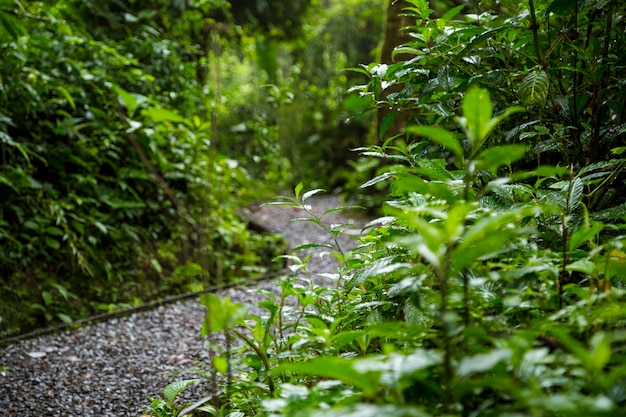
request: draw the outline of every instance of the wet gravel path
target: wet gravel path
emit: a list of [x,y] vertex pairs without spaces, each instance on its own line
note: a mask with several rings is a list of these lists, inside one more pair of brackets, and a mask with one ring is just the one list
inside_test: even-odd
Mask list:
[[[140,416],[150,403],[148,398],[158,396],[167,384],[183,377],[171,373],[210,361],[210,353],[205,341],[199,337],[205,310],[194,298],[169,305],[69,331],[30,339],[0,348],[0,416]],[[302,210],[271,206],[256,206],[248,209],[244,215],[252,222],[272,232],[279,233],[288,239],[291,247],[309,243],[332,243],[330,236],[318,226],[308,222],[292,222],[291,219],[307,215]],[[257,289],[276,291],[278,287],[276,280],[266,280],[249,287],[237,287],[222,291],[232,299],[254,305],[263,298]],[[334,212],[324,218],[326,224],[356,223],[350,234],[356,234],[365,221],[351,212]],[[316,254],[309,261],[309,271],[315,273],[335,273],[337,264],[333,257]],[[316,196],[307,201],[316,213],[342,205],[337,196]],[[340,246],[347,251],[355,245],[353,236],[340,234]],[[210,391],[210,387],[201,384],[194,389],[200,395]]]

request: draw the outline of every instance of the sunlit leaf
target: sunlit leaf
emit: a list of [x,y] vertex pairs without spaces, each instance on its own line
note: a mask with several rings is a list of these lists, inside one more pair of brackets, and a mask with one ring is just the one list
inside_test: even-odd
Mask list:
[[402,405],[378,405],[361,403],[356,405],[348,407],[337,407],[325,410],[311,411],[305,411],[305,416],[310,417],[327,417],[331,415],[334,417],[417,417],[429,417],[432,415],[427,413],[420,408]]
[[496,349],[487,353],[464,357],[458,367],[456,371],[459,376],[467,376],[474,373],[481,373],[490,371],[499,363],[508,361],[511,357],[512,353],[510,349]]
[[499,146],[491,147],[481,152],[476,158],[477,164],[476,169],[483,169],[492,172],[496,172],[501,166],[509,166],[513,163],[523,158],[528,151],[528,147],[524,145],[505,145],[503,146]]
[[326,190],[322,189],[314,189],[306,192],[302,195],[301,201],[304,202],[311,197],[321,192],[323,192]]
[[141,114],[156,123],[168,122],[177,123],[182,123],[192,125],[190,121],[173,111],[162,108],[152,107],[141,110]]
[[335,379],[363,390],[366,395],[371,395],[378,389],[379,383],[380,372],[367,372],[363,373],[354,369],[354,360],[337,357],[327,356],[315,358],[301,363],[284,363],[273,369],[274,375],[279,375],[286,372],[292,372],[303,375],[314,376]]
[[406,130],[408,134],[413,134],[426,137],[443,146],[454,153],[456,157],[462,159],[464,151],[460,142],[453,134],[444,128],[433,126],[409,126]]

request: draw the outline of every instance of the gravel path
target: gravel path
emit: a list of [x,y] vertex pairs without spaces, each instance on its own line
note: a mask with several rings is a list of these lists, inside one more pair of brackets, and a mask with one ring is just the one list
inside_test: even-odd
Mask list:
[[[193,299],[70,331],[26,340],[0,348],[0,415],[27,417],[32,416],[140,416],[150,403],[148,398],[158,396],[166,384],[185,377],[171,373],[210,361],[210,353],[205,342],[199,336],[205,308]],[[252,222],[268,230],[285,236],[293,247],[308,243],[331,243],[331,239],[320,227],[309,222],[290,222],[292,218],[303,217],[304,211],[290,208],[270,206],[253,206],[243,214]],[[234,300],[254,305],[263,298],[256,290],[261,289],[276,291],[278,286],[274,279],[257,283],[254,287],[237,287],[222,291]],[[316,273],[335,273],[337,264],[333,257],[314,254],[309,263],[309,271]],[[316,196],[307,201],[316,213],[341,205],[339,198],[334,196]],[[326,224],[355,223],[354,235],[365,222],[362,218],[351,219],[349,212],[335,212],[324,218]],[[345,251],[354,247],[354,239],[347,235],[340,235],[340,245]],[[210,387],[200,385],[194,388],[200,394],[209,392]]]

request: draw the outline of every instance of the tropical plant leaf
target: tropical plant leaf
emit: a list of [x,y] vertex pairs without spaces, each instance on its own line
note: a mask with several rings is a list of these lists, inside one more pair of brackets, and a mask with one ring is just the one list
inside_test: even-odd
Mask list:
[[522,82],[520,86],[519,94],[520,102],[526,106],[531,105],[543,106],[546,102],[549,91],[549,79],[547,74],[541,67],[536,67],[531,69]]
[[454,153],[455,157],[462,159],[464,152],[463,148],[461,144],[452,133],[445,129],[440,127],[424,126],[410,126],[405,130],[409,134],[413,134],[426,137],[443,146]]

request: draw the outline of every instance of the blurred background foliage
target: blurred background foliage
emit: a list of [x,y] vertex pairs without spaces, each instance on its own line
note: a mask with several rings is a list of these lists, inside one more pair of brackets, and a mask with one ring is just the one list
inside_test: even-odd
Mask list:
[[51,324],[109,311],[213,284],[261,274],[272,268],[271,259],[283,249],[279,239],[250,233],[238,210],[247,204],[269,197],[299,181],[331,188],[344,184],[349,149],[365,143],[373,117],[364,98],[344,95],[356,77],[343,69],[373,61],[382,34],[384,5],[375,0],[323,1],[122,0],[116,1],[76,0],[44,1],[0,0],[0,276],[0,338]]

